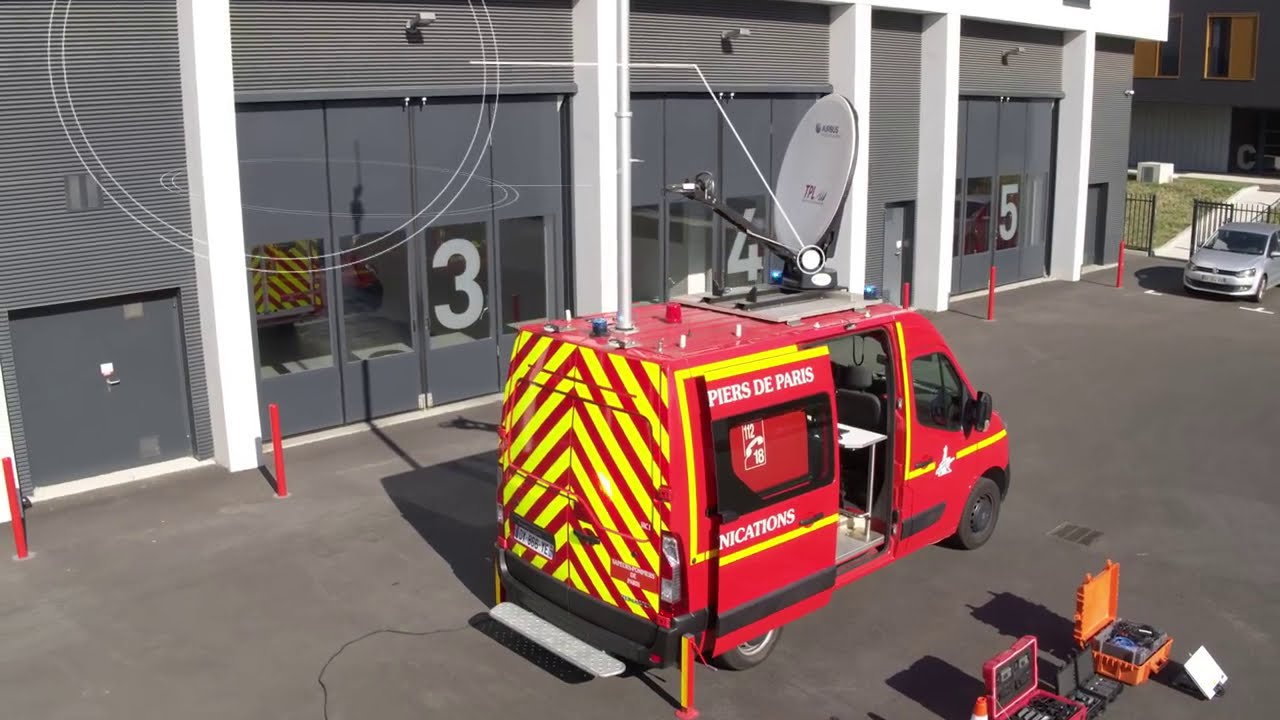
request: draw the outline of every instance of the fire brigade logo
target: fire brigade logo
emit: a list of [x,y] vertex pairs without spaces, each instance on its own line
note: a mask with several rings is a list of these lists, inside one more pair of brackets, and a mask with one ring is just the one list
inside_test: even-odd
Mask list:
[[743,443],[744,469],[750,470],[765,466],[767,459],[763,421],[758,421],[742,426],[741,430]]
[[949,447],[944,445],[942,453],[942,457],[938,464],[936,471],[936,476],[940,477],[952,473],[952,464],[955,459],[954,456],[949,455]]

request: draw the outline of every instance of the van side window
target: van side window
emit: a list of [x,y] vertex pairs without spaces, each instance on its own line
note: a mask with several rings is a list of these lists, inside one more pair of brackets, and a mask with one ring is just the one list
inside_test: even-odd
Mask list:
[[712,426],[718,501],[715,513],[744,515],[823,486],[832,481],[832,423],[830,398],[823,393],[796,401],[714,422]]
[[953,415],[949,422],[957,421],[962,395],[962,385],[958,375],[949,359],[943,353],[935,352],[912,359],[911,367],[912,384],[916,419],[922,425],[945,430],[951,429],[946,422],[940,422],[935,411],[941,396],[950,396],[952,400]]

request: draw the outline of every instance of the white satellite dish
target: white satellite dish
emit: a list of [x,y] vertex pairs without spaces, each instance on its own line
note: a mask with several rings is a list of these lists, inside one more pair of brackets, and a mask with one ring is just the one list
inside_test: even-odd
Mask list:
[[833,289],[836,283],[836,275],[825,268],[834,248],[835,236],[829,234],[848,193],[859,147],[859,132],[856,112],[847,98],[831,93],[818,100],[804,114],[790,140],[779,171],[774,197],[780,207],[773,220],[773,228],[767,236],[745,218],[719,201],[711,174],[706,172],[666,189],[707,205],[738,230],[759,241],[774,254],[783,259],[785,265],[778,283],[789,289]]

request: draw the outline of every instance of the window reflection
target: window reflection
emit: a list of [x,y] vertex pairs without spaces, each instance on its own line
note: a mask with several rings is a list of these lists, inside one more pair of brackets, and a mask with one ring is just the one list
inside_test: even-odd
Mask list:
[[987,252],[989,248],[992,183],[992,179],[988,177],[968,179],[965,198],[964,247],[964,255],[971,255]]
[[685,201],[671,203],[669,229],[669,257],[671,295],[679,295],[701,293],[709,290],[709,274],[712,262],[712,241],[713,211],[702,204]]
[[347,349],[347,361],[366,360],[413,351],[409,300],[408,253],[404,230],[392,233],[374,232],[343,236],[340,240],[343,252],[339,259],[344,302],[344,321]]
[[[764,281],[764,259],[765,251],[758,242],[725,221],[723,225],[724,230],[723,245],[725,276],[725,285],[730,287],[739,286],[747,286]],[[753,224],[759,232],[767,228],[767,211],[768,205],[766,196],[750,196],[726,199],[726,204]]]
[[437,349],[491,337],[488,314],[488,269],[487,224],[482,222],[430,228],[426,233],[427,293],[428,324],[432,347]]
[[665,299],[662,266],[662,256],[659,232],[660,224],[659,205],[646,205],[634,207],[632,211],[632,244],[631,259],[632,299],[636,302],[661,302]]
[[315,238],[288,242],[271,243],[253,247],[249,252],[249,281],[253,297],[261,375],[265,378],[332,366],[327,302],[325,296],[323,240]]
[[546,263],[547,222],[544,216],[505,219],[499,222],[499,275],[498,284],[501,294],[499,309],[499,322],[504,326],[502,332],[513,333],[515,324],[531,320],[546,318],[549,314],[546,289]]

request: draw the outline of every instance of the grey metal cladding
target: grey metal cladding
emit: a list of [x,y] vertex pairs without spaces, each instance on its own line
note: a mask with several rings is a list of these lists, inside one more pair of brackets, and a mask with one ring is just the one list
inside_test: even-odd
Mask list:
[[[967,19],[962,21],[960,47],[960,91],[962,95],[1000,95],[1014,97],[1033,97],[1060,96],[1062,89],[1062,31],[998,24]],[[1020,47],[1026,52],[1009,56],[1007,65],[1001,60],[1006,53]]]
[[[327,91],[343,95],[383,90],[397,94],[411,91],[424,93],[451,88],[508,85],[573,83],[573,67],[472,65],[479,60],[572,61],[572,0],[436,0],[428,3],[415,0],[231,0],[231,16],[234,77],[238,100],[301,91]],[[436,20],[412,34],[406,32],[405,22],[418,11],[436,12]]]
[[916,200],[917,192],[921,66],[921,18],[917,15],[876,10],[872,12],[871,56],[870,118],[867,143],[864,150],[869,156],[859,161],[869,162],[869,179],[866,239],[866,275],[868,283],[879,285],[883,279],[884,238],[883,209],[886,203]]
[[[188,196],[165,185],[171,171],[185,173],[185,147],[175,0],[137,0],[125,3],[51,3],[47,0],[5,0],[0,28],[0,47],[4,47],[5,69],[0,75],[0,199],[0,316],[11,310],[167,288],[180,288],[197,455],[206,458],[212,451],[191,241]],[[0,324],[0,361],[4,361],[7,401],[19,468],[27,476],[19,397],[6,321]],[[105,187],[98,209],[69,210],[68,177],[85,174],[85,163]],[[57,94],[51,93],[49,59]]]
[[1125,39],[1099,36],[1096,42],[1089,183],[1109,183],[1107,203],[1107,253],[1118,247],[1123,233],[1132,105],[1132,100],[1126,93],[1132,86],[1134,41]]
[[[741,87],[800,90],[829,87],[829,35],[830,11],[828,6],[770,0],[734,3],[711,0],[632,0],[630,61],[638,63],[688,63],[698,65],[713,88],[729,90]],[[633,67],[631,81],[636,90],[685,88],[700,91],[704,90],[696,71],[689,69],[651,69]],[[747,29],[752,34],[723,43],[721,32],[738,29]]]

